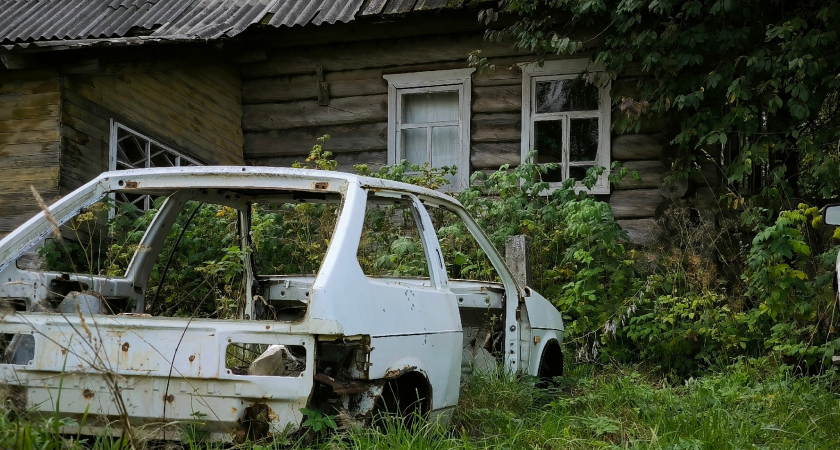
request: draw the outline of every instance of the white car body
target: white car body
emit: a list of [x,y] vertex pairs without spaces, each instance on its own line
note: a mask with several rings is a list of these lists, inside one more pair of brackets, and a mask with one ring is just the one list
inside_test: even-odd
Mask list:
[[[22,310],[0,312],[0,334],[35,337],[32,360],[0,363],[0,383],[25,412],[71,418],[62,431],[73,433],[125,432],[127,427],[150,436],[178,439],[180,434],[167,426],[199,420],[212,439],[228,441],[240,439],[258,420],[266,423],[262,436],[300,426],[304,418],[301,409],[310,406],[315,396],[330,395],[349,417],[368,419],[388,380],[410,380],[414,388],[422,380],[427,403],[425,410],[433,415],[448,414],[458,402],[462,372],[476,352],[465,339],[467,316],[481,311],[496,310],[504,322],[504,353],[493,355],[506,369],[538,375],[548,348],[558,349],[563,337],[563,321],[555,307],[531,289],[518,285],[496,250],[460,204],[450,196],[412,185],[336,172],[264,167],[183,167],[107,172],[48,207],[51,220],[42,211],[0,242],[0,301],[18,301],[28,305]],[[247,222],[248,190],[339,194],[342,200],[336,229],[319,272],[314,277],[280,276],[265,280],[265,297],[295,296],[308,307],[301,321],[251,320],[255,303],[247,300],[240,320],[230,320],[49,312],[31,312],[32,305],[49,298],[52,280],[82,281],[104,298],[128,298],[135,302],[137,313],[142,313],[150,269],[169,230],[165,223],[187,199],[203,198],[240,210],[240,221]],[[448,279],[442,259],[429,257],[429,279],[369,278],[360,270],[357,254],[368,194],[410,202],[419,214],[426,254],[440,253],[438,239],[423,205],[441,206],[461,217],[494,266],[502,283]],[[49,234],[55,221],[58,225],[113,192],[171,192],[142,239],[149,251],[136,253],[124,277],[107,277],[20,269],[14,261]],[[225,348],[231,341],[305,347],[305,370],[292,376],[238,375],[225,368]],[[329,351],[341,351],[352,346],[353,360],[343,369],[352,376],[339,380],[319,372]]]

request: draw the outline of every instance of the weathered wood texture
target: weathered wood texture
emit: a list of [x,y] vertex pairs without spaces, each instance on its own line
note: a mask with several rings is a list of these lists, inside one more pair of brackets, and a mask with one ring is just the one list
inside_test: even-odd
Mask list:
[[[388,86],[382,75],[465,68],[468,49],[483,48],[482,54],[498,68],[492,73],[473,75],[472,110],[472,170],[494,169],[503,164],[518,164],[521,108],[521,72],[515,64],[530,61],[533,57],[516,52],[509,46],[484,43],[480,33],[461,33],[301,47],[268,52],[268,60],[242,64],[244,152],[247,161],[257,164],[301,160],[307,155],[318,137],[328,133],[332,138],[324,145],[326,149],[340,156],[345,153],[382,152],[376,159],[383,163],[387,158]],[[329,105],[319,105],[317,66],[322,66],[329,96]]]
[[63,77],[61,135],[62,157],[61,190],[65,192],[74,189],[104,171],[108,170],[110,118],[173,148],[208,164],[241,164],[243,160],[243,147],[244,139],[241,126],[241,84],[236,75],[227,68],[219,66],[139,72],[128,69],[123,74],[116,67],[108,65],[105,75],[79,76],[67,76]]
[[[513,51],[508,44],[496,45],[485,42],[479,32],[453,34],[439,34],[382,40],[359,41],[268,50],[265,59],[242,64],[244,150],[246,161],[255,164],[288,166],[297,161],[303,161],[318,137],[328,133],[331,137],[324,147],[337,155],[340,169],[351,170],[352,164],[365,163],[377,167],[386,163],[387,146],[388,86],[382,75],[462,68],[467,67],[465,55],[477,48],[497,70],[487,74],[473,73],[472,83],[470,171],[492,171],[507,163],[514,168],[521,161],[522,73],[516,64],[534,60],[533,56]],[[619,217],[650,218],[662,198],[657,189],[664,169],[659,161],[661,150],[668,141],[661,132],[663,121],[649,121],[636,133],[612,136],[612,161],[622,161],[627,169],[640,172],[640,182],[628,177],[613,189]],[[318,105],[318,66],[322,67],[329,96],[329,106]],[[618,80],[614,86],[622,91],[632,92],[636,80]]]
[[[354,165],[366,164],[371,171],[376,171],[381,167],[387,165],[387,158],[384,152],[377,151],[373,152],[340,153],[335,155],[338,165],[336,170],[344,172],[355,173]],[[290,167],[296,162],[304,163],[306,156],[278,156],[273,157],[249,159],[247,163],[257,166]]]
[[[664,170],[659,160],[651,161],[631,161],[623,162],[623,167],[627,168],[631,173],[621,180],[615,189],[620,190],[657,188],[660,183],[660,178]],[[632,176],[632,172],[636,172],[640,178],[637,182]]]
[[59,73],[55,70],[0,71],[0,211],[0,238],[37,213],[38,206],[29,187],[34,187],[47,203],[54,202],[59,194],[59,147],[60,93],[61,85]]
[[645,218],[653,217],[657,206],[661,203],[664,199],[658,189],[638,189],[634,190],[615,191],[611,194],[609,202],[614,215],[618,219]]
[[629,241],[635,244],[644,245],[648,245],[657,242],[661,234],[660,227],[653,218],[640,219],[618,220],[616,221],[620,227],[628,232]]

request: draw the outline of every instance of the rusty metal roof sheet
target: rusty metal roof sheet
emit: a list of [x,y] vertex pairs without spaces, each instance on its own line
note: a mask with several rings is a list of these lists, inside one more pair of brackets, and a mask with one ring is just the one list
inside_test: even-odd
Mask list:
[[210,40],[237,35],[251,25],[261,23],[276,27],[331,24],[352,21],[357,17],[385,14],[400,14],[420,10],[446,9],[447,0],[0,0],[0,43],[11,49],[16,44],[36,43],[46,41],[66,41],[130,39],[143,40]]

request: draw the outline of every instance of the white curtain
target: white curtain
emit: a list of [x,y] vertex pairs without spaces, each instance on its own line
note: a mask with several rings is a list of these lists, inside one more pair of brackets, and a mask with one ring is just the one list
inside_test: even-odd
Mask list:
[[[458,125],[440,126],[435,126],[436,123],[459,121],[459,96],[458,92],[440,92],[424,94],[404,94],[402,106],[403,116],[402,125],[427,125],[427,127],[404,129],[402,133],[405,160],[418,165],[428,161],[433,167],[452,166],[457,165],[460,148],[460,129]],[[431,155],[428,154],[428,131],[431,127]]]

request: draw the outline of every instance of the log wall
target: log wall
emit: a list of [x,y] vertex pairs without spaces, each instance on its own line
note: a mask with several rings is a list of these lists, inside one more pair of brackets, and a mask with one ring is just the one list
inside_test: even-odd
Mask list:
[[59,127],[61,98],[60,91],[61,85],[58,70],[39,70],[0,71],[0,212],[0,237],[4,236],[38,212],[39,208],[29,187],[33,186],[47,203],[53,202],[59,194]]
[[103,72],[86,75],[67,75],[63,76],[61,136],[61,191],[67,192],[80,186],[108,168],[110,118],[121,123],[172,148],[209,164],[242,164],[243,142],[241,123],[241,86],[238,75],[231,66],[218,66],[179,68],[157,68],[153,65],[111,64]]
[[[267,60],[240,65],[243,82],[243,105],[244,155],[249,164],[286,166],[305,159],[317,137],[328,134],[332,137],[324,147],[335,154],[341,170],[352,171],[353,164],[365,164],[374,169],[387,163],[387,84],[382,75],[467,67],[466,54],[478,48],[498,69],[490,75],[473,74],[470,170],[494,170],[505,164],[518,165],[521,157],[521,72],[514,64],[533,61],[532,55],[514,52],[508,44],[497,45],[484,42],[481,33],[461,33],[382,40],[362,41],[331,45],[286,48],[267,53]],[[617,135],[612,136],[612,161],[621,161],[623,165],[642,176],[638,181],[628,177],[615,187],[609,199],[615,214],[635,242],[647,242],[651,240],[655,210],[664,198],[659,191],[660,180],[666,169],[660,157],[662,149],[669,139],[662,133],[662,121],[652,121],[637,134]],[[317,66],[321,67],[328,86],[329,106],[319,106]],[[632,94],[635,82],[631,80],[617,80],[615,87]]]

